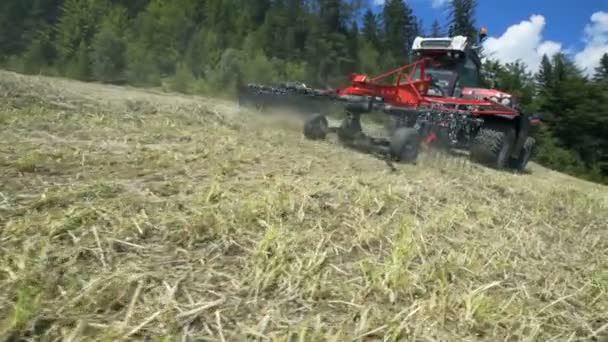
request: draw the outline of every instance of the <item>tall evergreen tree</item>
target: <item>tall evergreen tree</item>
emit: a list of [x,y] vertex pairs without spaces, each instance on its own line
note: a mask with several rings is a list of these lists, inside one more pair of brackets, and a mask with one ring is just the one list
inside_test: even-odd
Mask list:
[[345,12],[344,0],[319,0],[319,17],[321,21],[324,32],[343,33],[347,33],[347,28],[346,23],[348,19]]
[[127,9],[120,6],[116,6],[106,15],[101,24],[99,30],[93,39],[92,46],[92,73],[96,80],[107,82],[111,82],[122,81],[125,77],[124,73],[127,65],[126,56],[126,44],[124,34],[128,26],[127,19],[128,14]]
[[[110,0],[111,4],[127,9],[127,14],[130,18],[134,18],[137,14],[145,9],[149,4],[151,0]],[[63,0],[56,0],[61,1]]]
[[26,24],[31,15],[30,11],[32,10],[33,0],[24,0],[20,1],[12,0],[7,1],[0,1],[0,33],[0,54],[5,55],[0,57],[5,57],[22,53],[26,49],[28,42],[24,40],[24,32],[26,32]]
[[526,65],[519,61],[511,63],[507,63],[504,67],[499,69],[497,75],[499,85],[501,89],[512,94],[517,98],[521,105],[526,106],[530,105],[534,96],[534,77],[527,69]]
[[439,37],[443,37],[444,35],[443,31],[440,24],[437,20],[434,20],[432,24],[430,33],[430,37],[435,37],[435,38]]
[[394,58],[402,62],[406,62],[413,42],[417,34],[417,26],[418,22],[412,10],[406,2],[402,0],[386,0],[384,6],[382,15],[384,34],[384,41],[386,50],[390,52]]
[[[162,0],[152,0],[144,12],[141,12],[135,20],[133,39],[152,56],[159,71],[165,75],[169,75],[173,74],[178,63],[183,57],[190,42],[189,36],[191,35],[195,27],[194,15],[196,14],[197,0],[177,0],[169,2]],[[137,63],[140,61],[132,60],[131,63]]]
[[595,69],[594,80],[599,81],[601,81],[608,80],[608,53],[604,53],[601,58],[599,64]]
[[427,36],[426,30],[425,30],[424,26],[424,22],[422,18],[418,18],[414,27],[413,35],[415,39],[416,36]]
[[286,24],[285,39],[287,59],[290,60],[302,60],[302,54],[305,48],[306,38],[308,33],[306,4],[304,0],[287,0],[286,9]]
[[553,71],[553,67],[549,57],[545,54],[542,58],[539,70],[536,76],[537,84],[542,88],[550,88],[552,85]]
[[[258,28],[263,24],[267,14],[271,6],[271,0],[259,0],[255,1],[245,1],[241,3],[244,7],[243,13],[246,14],[249,21],[248,25],[246,25],[248,29],[254,30]],[[290,5],[293,6],[294,1],[290,1]],[[300,0],[295,2],[300,3]]]
[[264,22],[263,26],[261,28],[262,46],[266,54],[271,57],[286,58],[288,54],[287,49],[289,45],[286,34],[288,26],[287,10],[285,0],[280,0],[272,3]]
[[99,27],[101,20],[110,9],[110,3],[105,0],[65,0],[62,6],[62,13],[56,27],[57,33],[57,39],[56,44],[60,60],[66,65],[70,63],[76,63],[76,59],[82,60],[84,55],[84,51],[89,49],[91,42]]
[[462,35],[467,37],[472,40],[477,39],[478,35],[475,20],[475,14],[477,7],[477,0],[452,0],[449,15],[449,35],[451,36]]
[[360,33],[358,25],[356,21],[353,21],[350,28],[348,36],[348,49],[350,58],[350,62],[347,66],[349,73],[357,71],[359,68],[359,54],[358,54],[360,46],[359,41],[360,37]]
[[363,24],[362,33],[363,37],[366,41],[370,42],[375,49],[381,49],[381,41],[377,15],[373,13],[372,9],[368,9],[365,13],[363,17]]

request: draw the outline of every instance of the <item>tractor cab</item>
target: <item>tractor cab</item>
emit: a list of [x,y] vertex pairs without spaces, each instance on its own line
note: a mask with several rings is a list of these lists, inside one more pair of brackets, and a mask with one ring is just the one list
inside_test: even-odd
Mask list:
[[425,77],[431,76],[432,83],[426,95],[430,96],[453,97],[461,97],[464,88],[478,88],[482,85],[481,72],[481,62],[475,50],[471,47],[467,37],[461,36],[454,37],[434,38],[429,38],[417,37],[414,42],[412,48],[413,58],[417,61],[426,58],[431,60],[426,65],[418,64],[413,76],[414,80],[419,80],[423,71]]

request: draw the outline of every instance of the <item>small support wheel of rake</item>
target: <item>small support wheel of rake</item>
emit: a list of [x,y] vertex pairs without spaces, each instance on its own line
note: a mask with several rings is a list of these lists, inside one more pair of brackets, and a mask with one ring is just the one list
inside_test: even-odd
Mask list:
[[327,135],[329,128],[328,120],[324,115],[316,113],[310,116],[306,121],[304,128],[304,134],[308,139],[312,140],[316,140],[325,139]]
[[390,154],[392,158],[400,162],[414,162],[418,156],[421,139],[419,132],[415,128],[405,127],[399,127],[394,133],[390,142]]

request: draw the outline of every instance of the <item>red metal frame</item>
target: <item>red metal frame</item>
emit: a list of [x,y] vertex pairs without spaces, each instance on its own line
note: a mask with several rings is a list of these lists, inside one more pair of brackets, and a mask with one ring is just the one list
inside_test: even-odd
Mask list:
[[[416,109],[422,107],[438,107],[448,111],[466,111],[445,107],[443,105],[455,105],[470,106],[474,108],[466,110],[474,115],[497,115],[511,117],[517,116],[519,114],[509,107],[488,99],[475,99],[429,96],[425,95],[429,88],[431,83],[430,77],[425,77],[425,68],[432,58],[426,57],[411,64],[405,65],[369,79],[367,75],[351,74],[351,85],[345,88],[337,90],[337,95],[342,96],[350,96],[348,95],[382,97],[385,102],[397,106],[404,106]],[[397,73],[397,80],[391,84],[378,82]],[[420,80],[413,80],[412,77],[418,66],[420,69]],[[405,82],[401,81],[405,77]]]

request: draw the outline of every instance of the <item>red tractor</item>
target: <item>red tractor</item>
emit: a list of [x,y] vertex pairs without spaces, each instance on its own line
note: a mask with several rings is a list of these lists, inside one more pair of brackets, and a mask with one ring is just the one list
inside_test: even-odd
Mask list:
[[[339,127],[329,127],[326,115],[314,114],[308,117],[304,126],[304,135],[310,139],[324,139],[329,132],[336,132],[343,143],[356,148],[375,151],[387,154],[397,161],[413,161],[417,158],[421,143],[446,148],[468,148],[472,160],[499,169],[509,168],[519,170],[525,169],[535,145],[535,139],[530,136],[531,127],[539,121],[522,112],[511,95],[498,90],[482,88],[481,62],[476,49],[466,37],[457,36],[449,38],[416,38],[411,49],[416,59],[412,63],[375,77],[357,74],[351,75],[351,85],[345,88],[327,91],[313,90],[302,84],[289,84],[278,87],[248,85],[249,93],[255,88],[255,102],[257,106],[276,104],[277,95],[298,94],[307,98],[328,99],[344,103],[346,115]],[[360,120],[361,115],[374,112],[382,112],[394,117],[396,124],[390,138],[375,138],[363,133]]]

